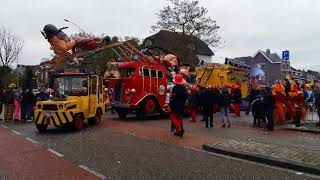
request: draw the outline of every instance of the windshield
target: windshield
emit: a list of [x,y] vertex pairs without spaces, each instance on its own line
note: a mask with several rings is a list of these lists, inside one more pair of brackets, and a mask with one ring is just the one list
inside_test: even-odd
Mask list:
[[60,95],[69,96],[86,96],[88,92],[88,90],[87,85],[88,87],[87,81],[87,77],[83,76],[84,77],[78,77],[71,76],[67,77],[60,77],[54,78],[54,91]]

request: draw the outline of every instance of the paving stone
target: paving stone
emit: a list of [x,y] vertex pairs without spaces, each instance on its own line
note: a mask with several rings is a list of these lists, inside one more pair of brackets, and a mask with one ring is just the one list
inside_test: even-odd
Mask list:
[[220,147],[227,149],[249,153],[257,154],[285,160],[293,161],[313,166],[319,166],[320,164],[320,151],[313,150],[293,147],[275,145],[273,144],[269,144],[261,143],[250,141],[245,141],[230,139],[223,139],[225,140],[215,143],[211,144],[211,146]]

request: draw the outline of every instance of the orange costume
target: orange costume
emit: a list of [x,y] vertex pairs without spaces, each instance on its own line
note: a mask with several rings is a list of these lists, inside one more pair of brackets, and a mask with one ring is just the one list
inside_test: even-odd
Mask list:
[[286,104],[285,89],[283,85],[279,82],[278,82],[273,86],[272,91],[272,93],[275,98],[275,104],[273,116],[274,118],[274,123],[275,125],[279,124],[283,124],[285,123],[286,109]]
[[294,82],[292,82],[291,85],[291,91],[289,92],[288,101],[288,109],[289,113],[288,114],[290,115],[289,119],[293,119],[296,114],[296,112],[297,108],[301,108],[301,119],[304,120],[306,116],[306,110],[305,105],[303,92],[300,90],[299,89],[298,85]]

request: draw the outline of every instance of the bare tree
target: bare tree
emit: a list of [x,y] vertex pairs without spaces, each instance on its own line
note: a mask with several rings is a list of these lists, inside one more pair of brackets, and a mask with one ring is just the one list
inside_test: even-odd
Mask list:
[[8,67],[13,63],[17,61],[21,52],[23,48],[24,42],[20,37],[9,31],[9,30],[4,27],[0,27],[0,60],[1,66],[6,66]]
[[157,15],[159,19],[155,26],[151,27],[153,31],[165,30],[182,33],[184,35],[196,36],[204,41],[214,47],[219,46],[221,38],[218,34],[219,27],[214,20],[207,16],[208,11],[207,8],[200,6],[199,1],[197,0],[168,0],[169,4],[164,7]]

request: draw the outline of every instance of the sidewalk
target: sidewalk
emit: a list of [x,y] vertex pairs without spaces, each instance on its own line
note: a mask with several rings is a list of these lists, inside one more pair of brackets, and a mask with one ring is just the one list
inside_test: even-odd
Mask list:
[[52,153],[36,144],[34,144],[25,139],[21,136],[16,134],[10,130],[0,125],[0,170],[0,179],[12,180],[21,179],[30,179],[34,180],[41,179],[58,179],[65,180],[98,179],[97,177],[83,170],[75,165]]
[[262,163],[291,169],[302,172],[306,172],[312,174],[320,175],[320,151],[301,148],[291,147],[272,144],[268,144],[250,141],[245,141],[230,139],[226,139],[221,141],[210,144],[203,145],[203,149],[208,151],[226,155],[249,160]]

